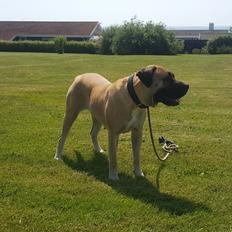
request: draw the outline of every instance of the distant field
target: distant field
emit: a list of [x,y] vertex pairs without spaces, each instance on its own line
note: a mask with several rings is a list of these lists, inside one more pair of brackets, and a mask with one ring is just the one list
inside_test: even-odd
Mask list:
[[[203,56],[195,55],[161,56],[120,56],[43,54],[23,53],[0,53],[0,231],[145,231],[232,231],[232,59],[232,55]],[[180,153],[172,156],[165,164],[161,164],[153,154],[146,122],[142,147],[142,168],[147,178],[135,179],[132,172],[132,162],[130,134],[121,135],[118,156],[120,181],[113,183],[108,180],[107,153],[103,155],[94,155],[90,141],[91,118],[88,112],[83,112],[72,129],[66,144],[64,161],[55,161],[53,157],[61,128],[64,111],[65,96],[68,88],[76,75],[86,72],[97,72],[104,75],[112,81],[132,73],[149,64],[153,63],[162,65],[173,71],[178,79],[188,82],[190,86],[189,94],[183,99],[182,105],[171,109],[161,104],[151,110],[155,136],[162,135],[175,140],[180,146]],[[100,132],[101,146],[107,150],[107,134],[105,129]]]

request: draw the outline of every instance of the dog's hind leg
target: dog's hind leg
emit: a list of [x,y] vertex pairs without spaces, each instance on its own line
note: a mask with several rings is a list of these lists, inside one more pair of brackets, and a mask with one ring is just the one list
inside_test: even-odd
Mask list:
[[103,153],[104,151],[100,146],[98,142],[98,134],[101,128],[102,124],[92,115],[92,121],[93,123],[92,128],[90,133],[94,149],[95,152],[99,153]]
[[64,118],[63,125],[62,133],[59,139],[57,147],[56,152],[54,159],[56,159],[58,160],[62,158],[63,151],[66,138],[73,123],[77,117],[80,112],[78,105],[79,104],[74,104],[73,100],[72,102],[69,95],[67,98],[66,106],[66,110]]
[[56,153],[54,159],[56,159],[58,160],[62,158],[63,151],[65,142],[66,139],[70,129],[72,125],[79,113],[79,112],[76,112],[76,111],[71,114],[66,112],[64,119],[63,126],[62,134],[61,135],[58,142]]

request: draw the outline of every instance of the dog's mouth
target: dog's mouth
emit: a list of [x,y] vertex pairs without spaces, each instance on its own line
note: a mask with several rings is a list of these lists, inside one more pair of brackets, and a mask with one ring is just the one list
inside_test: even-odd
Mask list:
[[160,102],[168,106],[176,106],[180,104],[180,99],[174,99],[167,96],[161,93],[157,93],[159,94],[154,95],[154,101],[158,102],[156,103]]
[[171,86],[164,88],[158,91],[153,97],[153,101],[158,103],[159,102],[160,102],[168,106],[176,106],[180,104],[180,98],[182,98],[188,92],[189,86],[189,85],[182,82],[177,82]]

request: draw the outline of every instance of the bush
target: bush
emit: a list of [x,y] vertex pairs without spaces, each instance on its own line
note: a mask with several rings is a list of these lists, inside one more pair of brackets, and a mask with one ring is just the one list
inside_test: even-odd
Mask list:
[[60,53],[58,54],[63,54],[64,52],[64,48],[67,40],[66,39],[64,36],[59,36],[55,38],[54,41],[55,48],[56,52]]
[[218,47],[216,51],[217,51],[217,54],[232,54],[232,46],[228,46],[222,45],[224,46]]
[[135,18],[130,21],[125,23],[121,26],[116,26],[110,27],[105,29],[102,34],[101,47],[101,53],[106,54],[160,54],[175,54],[181,52],[183,49],[183,41],[176,41],[174,34],[166,30],[164,26],[161,24],[156,25],[151,22],[145,24]]
[[232,52],[232,36],[230,35],[226,36],[221,36],[216,38],[216,39],[208,41],[207,45],[207,49],[208,53],[213,54],[231,54]]

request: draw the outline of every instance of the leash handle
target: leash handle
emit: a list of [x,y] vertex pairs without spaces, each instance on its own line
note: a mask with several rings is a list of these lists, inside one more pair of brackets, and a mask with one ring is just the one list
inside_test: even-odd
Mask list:
[[171,154],[169,151],[164,157],[160,157],[157,151],[155,146],[153,134],[152,129],[150,115],[149,107],[147,107],[147,111],[148,121],[150,136],[154,152],[159,160],[161,161],[165,161],[169,156]]

